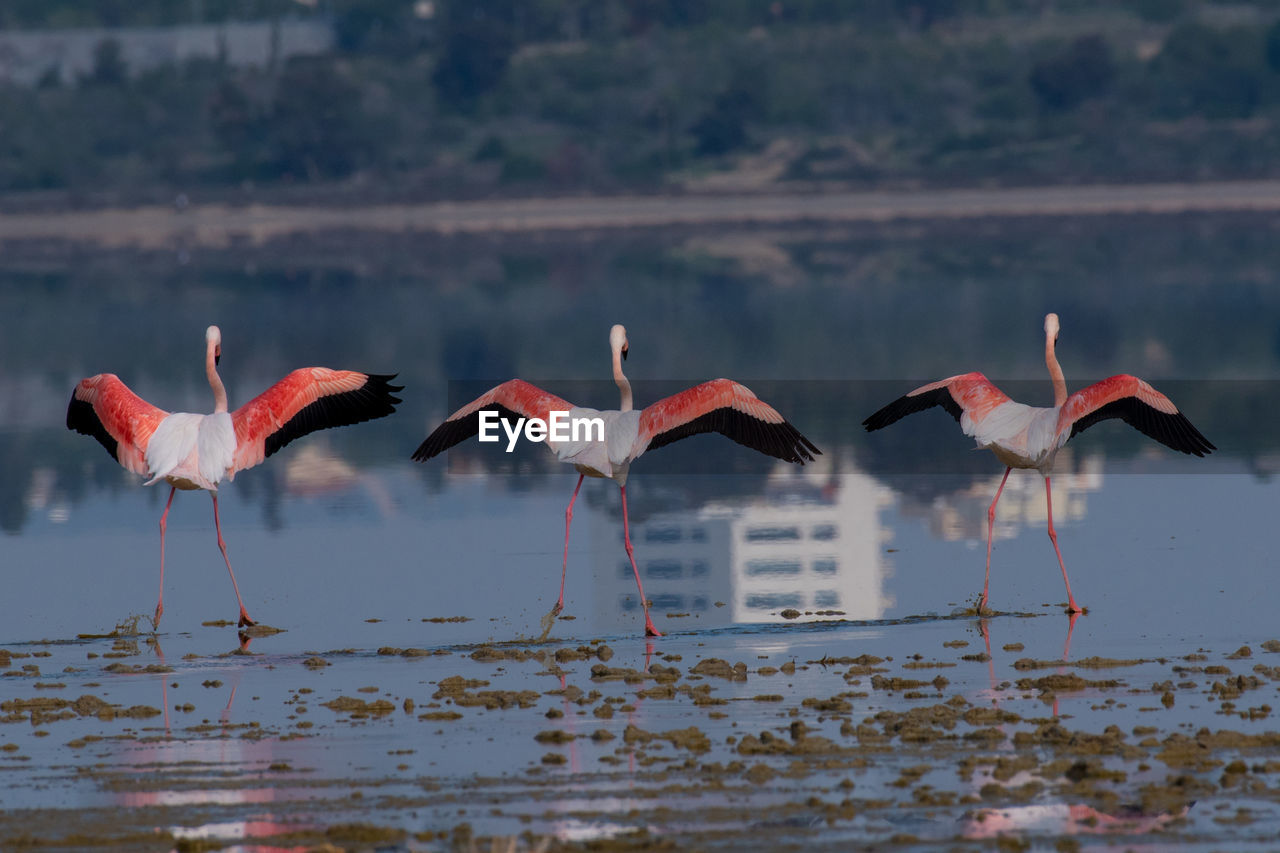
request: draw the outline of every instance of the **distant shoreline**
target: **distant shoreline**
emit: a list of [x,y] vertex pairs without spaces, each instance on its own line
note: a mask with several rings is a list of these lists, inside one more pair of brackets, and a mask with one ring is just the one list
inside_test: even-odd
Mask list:
[[286,236],[337,231],[375,231],[387,233],[454,235],[690,226],[913,221],[1040,216],[1076,216],[1280,211],[1280,181],[1221,182],[889,191],[652,196],[597,196],[342,206],[194,204],[184,209],[155,205],[121,209],[0,214],[0,242],[57,241],[92,244],[106,248],[163,248],[177,245],[219,247],[240,243],[261,244]]

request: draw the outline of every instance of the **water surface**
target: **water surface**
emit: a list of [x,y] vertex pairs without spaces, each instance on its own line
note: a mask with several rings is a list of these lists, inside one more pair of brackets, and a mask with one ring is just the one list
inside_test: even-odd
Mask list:
[[[1169,738],[1227,729],[1268,737],[1274,673],[1262,644],[1276,636],[1268,533],[1278,506],[1274,381],[1280,373],[1280,291],[1270,218],[1222,217],[989,225],[413,243],[340,234],[318,245],[159,254],[26,252],[0,266],[0,409],[5,609],[0,645],[14,654],[0,684],[8,725],[0,726],[1,837],[66,838],[70,832],[166,847],[179,839],[348,839],[342,825],[361,822],[402,847],[441,848],[475,835],[580,840],[644,831],[702,842],[708,825],[737,840],[790,838],[838,847],[852,839],[978,839],[998,826],[1042,840],[1070,834],[1168,833],[1193,846],[1265,844],[1276,830],[1274,763],[1248,752],[1242,779],[1172,759]],[[80,376],[110,370],[150,401],[173,411],[209,408],[201,361],[205,324],[223,328],[222,374],[235,407],[296,366],[315,364],[401,374],[404,401],[394,418],[306,437],[219,490],[223,529],[249,613],[282,633],[240,639],[206,494],[180,494],[169,517],[164,621],[157,632],[116,630],[155,607],[162,486],[145,488],[90,439],[64,429],[66,399]],[[645,642],[615,484],[588,480],[575,507],[564,614],[545,644],[533,643],[558,592],[565,508],[577,478],[542,449],[468,445],[420,466],[407,456],[446,413],[495,382],[518,375],[585,406],[617,405],[608,373],[608,326],[626,323],[638,406],[715,375],[747,382],[824,451],[804,468],[761,457],[718,436],[699,436],[640,458],[627,485],[634,550],[663,638]],[[936,410],[868,436],[858,424],[873,410],[926,380],[980,369],[1026,403],[1049,403],[1040,321],[1049,309],[1063,317],[1059,353],[1071,388],[1119,371],[1138,373],[1169,394],[1220,450],[1204,460],[1173,453],[1114,421],[1094,427],[1068,445],[1053,479],[1054,516],[1076,599],[1090,611],[1072,623],[1046,527],[1044,482],[1033,471],[1012,474],[996,521],[990,621],[964,616],[981,591],[987,509],[1003,469]],[[882,750],[858,725],[953,699],[1014,714],[995,735],[909,740],[897,725]],[[1052,741],[1014,744],[1056,717],[1071,732],[1123,731],[1128,746],[1070,754],[1065,776]],[[1031,670],[1119,683],[1041,693],[1018,661],[1131,660],[1112,672],[1069,667]],[[675,667],[689,691],[657,699],[655,677],[628,684],[591,666],[642,669]],[[120,709],[99,713],[27,701],[90,695]],[[532,693],[506,709],[464,702],[483,689]],[[707,658],[745,663],[746,680],[689,671]],[[708,747],[626,733],[699,729]],[[742,736],[771,731],[787,748],[744,753]],[[797,751],[796,720],[838,748]],[[370,713],[325,707],[341,696],[389,704]],[[1201,786],[1183,798],[1154,793],[1181,775]],[[998,761],[1031,754],[1035,763],[1006,774]],[[922,679],[928,688],[897,688],[875,676]],[[881,664],[816,664],[868,655]],[[489,683],[450,690],[452,675]]]

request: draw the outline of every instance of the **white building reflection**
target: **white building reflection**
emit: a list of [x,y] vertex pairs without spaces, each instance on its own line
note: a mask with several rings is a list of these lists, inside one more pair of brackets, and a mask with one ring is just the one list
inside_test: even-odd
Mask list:
[[[1005,473],[998,468],[990,477],[979,479],[958,490],[933,496],[931,500],[903,499],[899,511],[902,517],[923,519],[932,535],[943,540],[985,544],[987,535],[987,511]],[[1051,485],[1055,524],[1083,520],[1088,513],[1087,494],[1101,489],[1103,482],[1104,455],[1095,453],[1076,459],[1069,447],[1059,453],[1051,481]],[[998,504],[993,536],[995,540],[1012,539],[1027,527],[1045,529],[1048,512],[1043,478],[1033,471],[1015,471],[1010,476]]]
[[[645,590],[657,614],[680,613],[699,618],[699,626],[787,621],[784,611],[797,610],[807,618],[877,619],[894,603],[885,589],[885,545],[892,533],[881,523],[881,512],[892,502],[891,491],[844,460],[846,473],[835,473],[829,463],[799,468],[781,463],[769,476],[762,493],[733,500],[714,500],[692,510],[660,513],[632,526],[632,539]],[[592,514],[590,524],[610,527],[591,531],[593,564],[613,569],[597,573],[596,607],[632,611],[640,606],[631,567],[623,548],[620,519],[611,514]]]

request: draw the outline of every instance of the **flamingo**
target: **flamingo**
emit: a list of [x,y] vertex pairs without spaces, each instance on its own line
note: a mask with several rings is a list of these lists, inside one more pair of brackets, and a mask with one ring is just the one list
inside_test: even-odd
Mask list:
[[1045,359],[1054,389],[1053,407],[1034,407],[1012,401],[980,372],[958,375],[919,387],[870,415],[863,423],[868,432],[883,428],[912,413],[940,405],[959,422],[964,433],[975,438],[978,447],[991,450],[1007,468],[988,511],[986,578],[978,610],[983,613],[988,603],[992,535],[997,504],[1012,468],[1037,469],[1044,478],[1048,513],[1048,533],[1061,568],[1068,597],[1068,613],[1083,612],[1074,599],[1053,524],[1049,476],[1057,453],[1071,438],[1101,420],[1119,418],[1155,440],[1175,450],[1200,457],[1216,449],[1167,398],[1143,380],[1128,374],[1116,375],[1068,395],[1063,374],[1054,351],[1060,328],[1058,315],[1050,313],[1045,316]]
[[548,420],[551,412],[568,411],[570,419],[600,417],[605,423],[604,441],[546,441],[559,460],[573,465],[580,475],[565,514],[565,538],[559,599],[548,616],[547,625],[563,608],[570,526],[573,515],[573,507],[585,477],[612,479],[620,486],[625,547],[635,578],[644,613],[646,636],[663,636],[653,623],[630,541],[625,485],[631,463],[643,453],[699,433],[718,432],[747,447],[789,462],[803,464],[821,452],[790,423],[743,385],[723,378],[702,383],[637,411],[633,409],[632,391],[621,364],[630,349],[624,326],[615,324],[610,331],[613,377],[621,393],[620,409],[607,411],[578,407],[523,380],[515,379],[502,383],[452,414],[424,440],[411,457],[422,462],[479,433],[480,411],[495,411],[510,422],[522,417]]
[[215,402],[213,414],[169,413],[141,399],[114,374],[103,373],[80,380],[72,394],[67,413],[67,428],[96,438],[125,469],[150,478],[145,486],[164,480],[172,486],[160,522],[160,592],[153,622],[157,628],[163,612],[164,546],[167,516],[177,490],[207,490],[212,498],[217,542],[229,572],[239,607],[239,626],[254,625],[241,598],[220,527],[217,489],[222,479],[232,480],[237,472],[255,466],[296,438],[320,429],[358,423],[391,414],[400,400],[391,393],[403,388],[389,383],[396,375],[378,375],[316,367],[297,369],[234,412],[228,412],[227,394],[216,368],[221,356],[221,331],[215,324],[206,329],[205,369]]

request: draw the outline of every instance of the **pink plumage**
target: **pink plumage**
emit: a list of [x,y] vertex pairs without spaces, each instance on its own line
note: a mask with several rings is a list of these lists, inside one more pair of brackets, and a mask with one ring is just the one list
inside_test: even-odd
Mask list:
[[560,460],[574,465],[580,476],[566,511],[564,552],[559,600],[549,615],[553,617],[563,609],[570,523],[576,498],[585,476],[612,479],[620,485],[623,513],[624,541],[644,611],[646,636],[661,636],[652,621],[630,541],[626,499],[626,481],[631,463],[645,452],[699,433],[718,432],[745,446],[786,461],[802,464],[821,452],[778,413],[747,388],[726,378],[709,381],[654,403],[642,411],[633,410],[631,387],[620,366],[629,349],[625,328],[615,324],[610,333],[613,374],[621,394],[621,409],[605,411],[580,408],[521,379],[500,384],[452,414],[423,441],[411,458],[422,462],[479,433],[480,411],[494,411],[506,418],[537,418],[547,421],[551,411],[563,411],[587,417],[599,417],[605,424],[604,440],[547,442]]
[[160,594],[153,621],[158,625],[163,609],[164,541],[168,513],[176,490],[206,489],[212,496],[218,543],[232,581],[240,611],[239,625],[254,625],[243,604],[220,529],[217,498],[217,484],[258,463],[294,439],[316,430],[356,423],[391,414],[400,400],[392,394],[401,388],[390,384],[395,375],[376,375],[317,367],[297,369],[236,411],[229,414],[226,393],[216,369],[221,353],[221,332],[215,325],[206,330],[206,374],[216,401],[213,414],[169,413],[139,398],[115,374],[100,374],[81,380],[73,391],[67,414],[67,428],[95,437],[122,466],[155,482],[162,479],[171,484],[170,494],[160,521],[161,535]]
[[1061,567],[1071,612],[1081,612],[1072,594],[1053,523],[1050,484],[1051,471],[1058,450],[1075,435],[1103,419],[1118,418],[1170,448],[1200,457],[1216,449],[1190,422],[1167,397],[1137,377],[1121,373],[1067,396],[1065,381],[1054,351],[1060,325],[1056,313],[1045,316],[1045,356],[1055,395],[1054,407],[1033,407],[1013,401],[980,373],[967,373],[921,386],[878,410],[862,423],[868,431],[878,430],[914,412],[940,405],[957,419],[966,435],[974,437],[979,447],[991,450],[1007,469],[989,509],[986,578],[978,609],[984,611],[988,602],[991,544],[996,505],[1012,468],[1034,468],[1044,476],[1048,506],[1048,531]]

